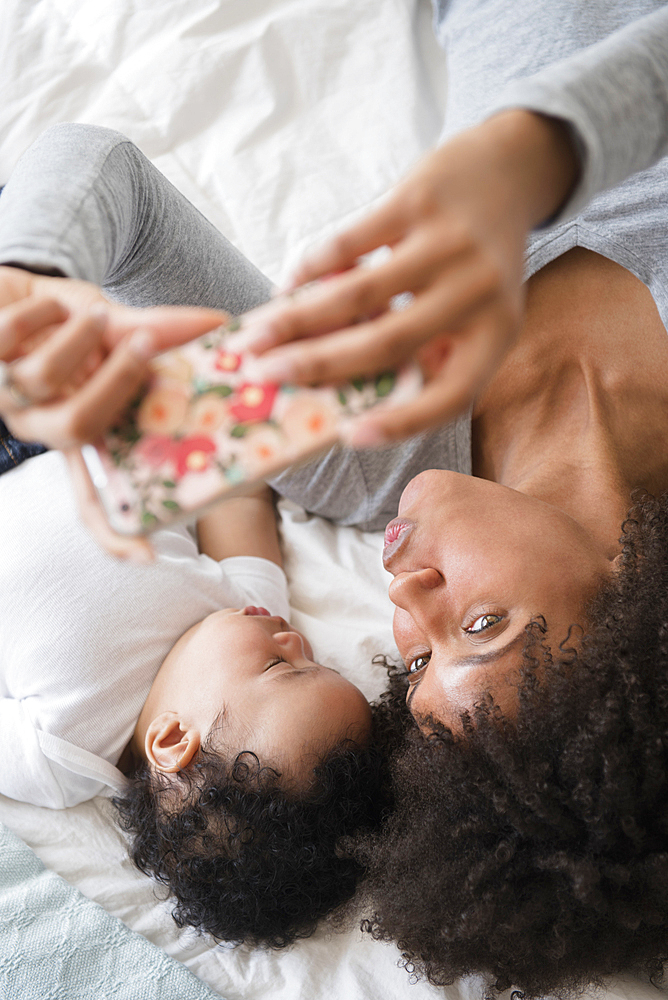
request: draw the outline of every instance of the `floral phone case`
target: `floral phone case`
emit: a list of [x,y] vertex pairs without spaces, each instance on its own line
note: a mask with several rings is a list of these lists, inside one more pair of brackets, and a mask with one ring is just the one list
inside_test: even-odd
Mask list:
[[336,442],[341,421],[379,404],[396,405],[412,398],[422,385],[418,367],[354,381],[336,388],[308,388],[255,381],[251,376],[253,363],[227,347],[228,336],[239,328],[239,319],[187,344],[158,356],[151,363],[152,375],[142,394],[97,445],[84,446],[82,453],[112,528],[123,534],[148,533],[174,521],[189,518],[240,485],[274,475],[291,464],[311,457]]

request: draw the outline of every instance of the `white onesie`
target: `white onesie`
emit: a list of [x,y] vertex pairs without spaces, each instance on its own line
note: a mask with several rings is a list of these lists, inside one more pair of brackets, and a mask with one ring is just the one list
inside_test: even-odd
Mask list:
[[285,573],[274,563],[254,557],[235,557],[218,562],[200,553],[188,530],[181,525],[153,535],[157,558],[153,565],[141,566],[120,562],[103,552],[79,521],[67,469],[61,453],[50,452],[31,459],[0,478],[0,574],[2,601],[0,624],[0,719],[4,749],[0,778],[0,792],[12,798],[54,808],[72,806],[102,792],[122,791],[125,779],[115,766],[128,742],[159,667],[174,643],[188,628],[219,608],[258,605],[289,619]]

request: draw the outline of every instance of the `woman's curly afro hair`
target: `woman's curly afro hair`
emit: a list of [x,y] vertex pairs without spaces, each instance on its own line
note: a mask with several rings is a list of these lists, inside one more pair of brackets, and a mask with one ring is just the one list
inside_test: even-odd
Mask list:
[[515,985],[526,997],[574,994],[607,975],[629,970],[660,984],[668,951],[668,499],[638,498],[623,527],[621,569],[587,609],[587,632],[572,650],[565,641],[557,652],[546,648],[541,620],[529,626],[519,688],[517,716],[508,720],[488,698],[462,719],[463,731],[456,735],[434,721],[429,738],[411,729],[392,764],[396,807],[380,832],[359,838],[355,855],[370,870],[363,894],[365,928],[377,938],[397,940],[407,969],[441,986],[465,974],[484,973],[489,996]]
[[143,764],[134,776],[125,797],[114,800],[122,827],[132,835],[130,854],[138,868],[165,885],[176,902],[173,915],[178,926],[191,926],[220,940],[279,948],[314,933],[318,920],[352,898],[363,870],[359,862],[339,850],[339,842],[353,834],[376,827],[390,804],[390,785],[383,748],[391,745],[402,727],[387,695],[373,709],[372,743],[365,747],[347,740],[326,754],[314,765],[310,790],[300,793],[281,780],[280,771],[263,764],[253,752],[245,751],[228,759],[212,747],[214,729],[189,768],[168,777]]

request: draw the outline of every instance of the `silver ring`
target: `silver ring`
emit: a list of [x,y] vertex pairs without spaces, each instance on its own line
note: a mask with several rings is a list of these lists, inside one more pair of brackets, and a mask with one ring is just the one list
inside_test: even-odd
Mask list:
[[24,409],[33,405],[33,401],[18,387],[13,378],[12,373],[12,363],[8,363],[0,360],[0,390],[4,389],[9,397],[13,406],[18,409]]

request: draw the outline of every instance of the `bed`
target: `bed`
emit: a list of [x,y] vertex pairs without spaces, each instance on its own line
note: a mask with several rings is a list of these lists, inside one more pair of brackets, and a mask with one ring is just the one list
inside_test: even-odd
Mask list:
[[[446,66],[431,34],[430,0],[106,0],[4,0],[0,44],[0,183],[4,183],[20,154],[47,126],[60,121],[92,122],[125,132],[196,206],[279,285],[306,250],[372,205],[437,138],[444,112]],[[50,811],[0,798],[0,821],[7,828],[0,863],[6,875],[23,842],[35,853],[21,858],[43,880],[53,873],[115,918],[144,939],[187,968],[212,992],[229,1000],[383,1000],[474,997],[477,983],[463,982],[441,990],[410,979],[394,945],[376,943],[355,928],[335,933],[324,926],[311,938],[281,952],[226,947],[176,927],[160,890],[131,866],[108,799],[99,798],[65,811]],[[339,668],[373,698],[383,688],[383,669],[371,662],[376,653],[394,654],[386,576],[380,561],[381,537],[325,522],[284,501],[281,514],[294,624],[308,634],[320,659]],[[77,993],[63,972],[53,997],[173,997],[177,988],[170,978],[138,981],[120,971],[116,979]],[[9,947],[21,949],[21,941],[0,935],[0,993]],[[644,990],[631,981],[614,984],[609,996],[638,997]],[[6,996],[45,998],[48,994],[39,982]],[[178,996],[192,995],[181,985]]]

